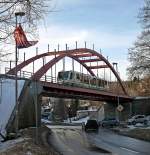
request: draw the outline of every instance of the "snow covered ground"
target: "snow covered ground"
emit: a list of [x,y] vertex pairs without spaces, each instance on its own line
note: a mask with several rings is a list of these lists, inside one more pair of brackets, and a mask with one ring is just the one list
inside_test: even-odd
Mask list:
[[44,123],[52,123],[52,121],[50,121],[47,119],[41,119],[41,122]]
[[86,117],[75,121],[72,121],[72,123],[86,123],[89,118],[89,116]]
[[[75,121],[74,122],[73,118],[72,118],[70,123],[70,119],[64,120],[64,122],[62,123],[73,124],[78,123],[76,124],[82,123],[80,124],[85,123],[86,123],[89,118],[89,116],[86,117]],[[41,122],[46,124],[50,123],[54,123],[53,122],[46,119],[41,119]]]
[[[0,131],[4,136],[6,133],[5,128],[10,117],[14,109],[15,105],[15,80],[13,79],[0,79],[1,80],[0,83],[0,89],[1,87],[0,92]],[[23,80],[18,80],[18,96],[20,96],[20,93],[23,87],[25,81]]]
[[0,154],[5,151],[15,146],[16,144],[24,141],[24,138],[17,138],[19,139],[11,140],[7,141],[3,143],[0,143]]
[[137,123],[136,125],[128,125],[127,127],[132,130],[133,129],[139,128],[144,129],[150,129],[150,126],[148,122],[148,125],[145,125],[141,123]]

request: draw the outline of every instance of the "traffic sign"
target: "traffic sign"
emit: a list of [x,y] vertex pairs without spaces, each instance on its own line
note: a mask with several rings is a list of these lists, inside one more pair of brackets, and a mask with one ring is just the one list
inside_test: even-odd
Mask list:
[[120,104],[121,105],[118,105],[117,109],[119,112],[123,111],[124,107]]

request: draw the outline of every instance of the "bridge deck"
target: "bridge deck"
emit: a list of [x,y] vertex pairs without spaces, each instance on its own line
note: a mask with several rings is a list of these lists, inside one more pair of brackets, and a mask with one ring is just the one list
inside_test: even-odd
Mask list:
[[86,88],[77,87],[67,86],[60,84],[46,82],[42,82],[42,80],[40,83],[43,87],[43,94],[48,94],[55,97],[72,98],[86,99],[93,100],[104,101],[117,102],[119,97],[119,102],[130,102],[134,99],[131,97],[126,95],[114,94],[114,93],[103,90],[90,89]]

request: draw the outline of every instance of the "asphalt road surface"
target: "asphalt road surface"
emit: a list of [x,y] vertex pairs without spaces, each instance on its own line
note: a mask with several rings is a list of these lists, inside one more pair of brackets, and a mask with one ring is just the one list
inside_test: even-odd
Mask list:
[[69,126],[48,126],[52,131],[51,136],[50,134],[49,140],[51,144],[57,150],[64,155],[101,155],[105,154],[105,155],[109,154],[116,155],[150,155],[150,143],[143,141],[123,136],[114,133],[108,130],[104,129],[100,129],[98,133],[86,133],[82,131],[81,127]]

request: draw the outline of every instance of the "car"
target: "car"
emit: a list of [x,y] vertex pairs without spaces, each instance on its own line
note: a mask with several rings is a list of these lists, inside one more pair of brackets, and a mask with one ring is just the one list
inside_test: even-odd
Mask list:
[[42,113],[41,116],[42,119],[49,119],[51,115],[51,113],[49,112],[45,113]]
[[149,115],[145,117],[148,119],[146,120],[150,121],[150,115]]
[[127,124],[130,125],[136,125],[138,123],[144,123],[142,124],[147,125],[148,124],[148,120],[145,115],[136,115],[132,117],[133,118],[128,119]]
[[46,107],[47,108],[43,107],[45,108],[42,107],[41,112],[41,118],[44,119],[49,119],[49,118],[51,115],[51,109]]
[[120,123],[118,119],[114,118],[107,118],[103,119],[100,123],[100,125],[103,127],[108,127],[119,126]]
[[94,120],[90,119],[88,120],[87,121],[84,127],[85,131],[88,132],[92,131],[93,133],[93,131],[98,132],[99,128],[99,126],[97,120],[92,119]]

